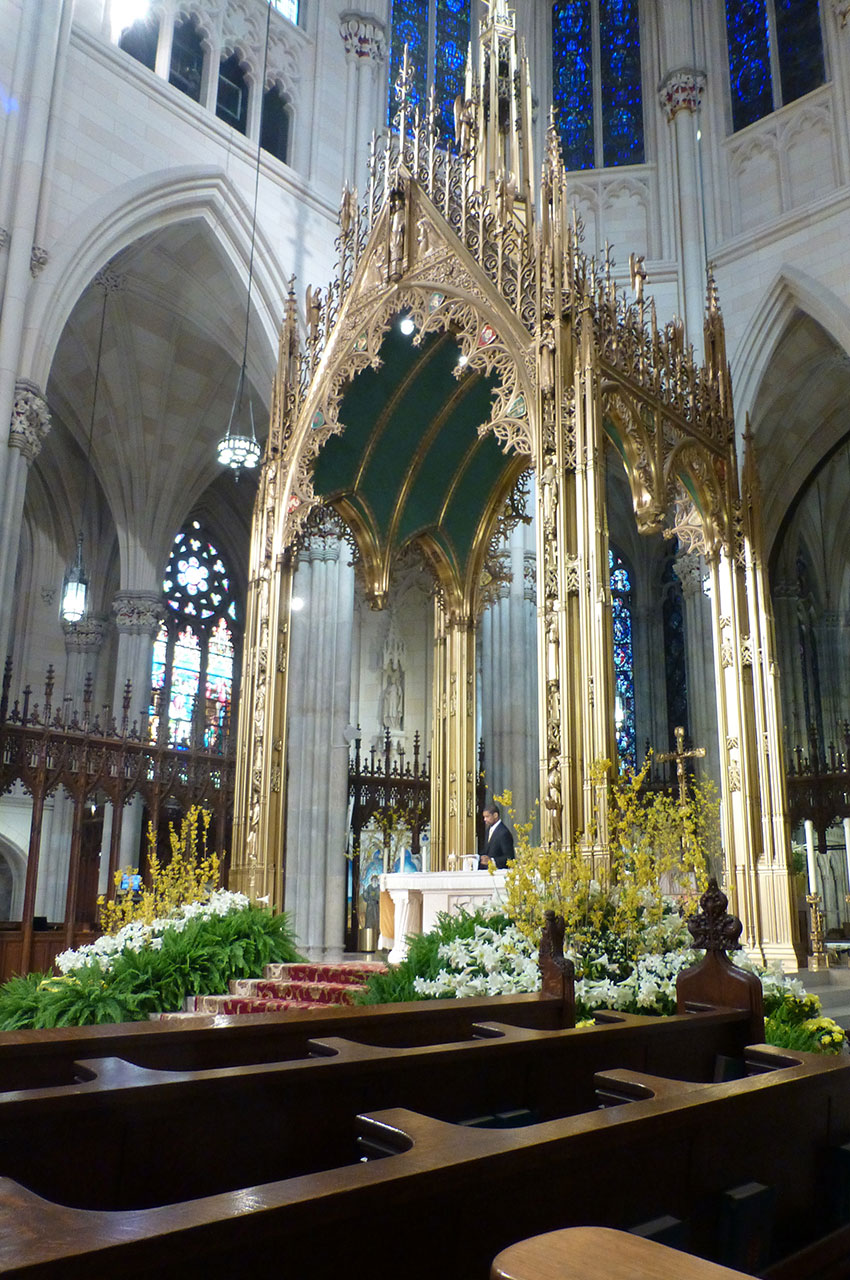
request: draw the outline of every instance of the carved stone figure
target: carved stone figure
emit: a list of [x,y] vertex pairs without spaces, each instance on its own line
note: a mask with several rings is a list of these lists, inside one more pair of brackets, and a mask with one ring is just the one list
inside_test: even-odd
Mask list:
[[406,205],[403,190],[398,189],[392,192],[390,201],[389,242],[389,260],[388,271],[390,281],[396,281],[401,277],[404,271],[406,225]]
[[403,724],[404,704],[403,674],[400,662],[391,658],[386,671],[383,698],[383,709],[382,722],[385,727],[395,731],[401,729]]

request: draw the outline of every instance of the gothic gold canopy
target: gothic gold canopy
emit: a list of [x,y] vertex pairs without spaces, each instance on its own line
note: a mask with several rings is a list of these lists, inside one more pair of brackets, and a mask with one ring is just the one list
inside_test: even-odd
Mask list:
[[496,377],[469,367],[451,332],[431,333],[420,343],[399,327],[401,319],[413,324],[406,311],[392,322],[379,349],[379,367],[363,369],[353,377],[343,393],[337,415],[345,430],[329,439],[316,460],[312,475],[314,491],[338,510],[354,532],[365,567],[363,579],[371,598],[380,604],[394,556],[413,540],[421,540],[460,595],[471,570],[473,557],[489,532],[493,511],[517,471],[514,462],[502,452],[492,434],[479,432],[489,420]]
[[[422,543],[437,572],[433,663],[431,835],[432,867],[470,850],[474,840],[476,687],[475,636],[485,553],[502,504],[523,468],[536,471],[539,767],[542,839],[553,846],[579,840],[588,857],[607,857],[607,793],[598,762],[614,758],[614,681],[605,471],[609,452],[623,460],[639,531],[657,531],[702,555],[710,584],[727,890],[753,952],[796,966],[788,864],[789,848],[771,620],[761,558],[758,488],[752,451],[740,476],[720,302],[709,272],[703,363],[685,342],[681,323],[658,324],[640,258],[631,257],[632,300],[620,289],[608,250],[601,261],[584,253],[552,122],[539,184],[531,161],[531,88],[507,0],[492,0],[480,29],[478,74],[470,65],[456,108],[457,154],[439,144],[435,111],[410,113],[407,65],[399,83],[398,131],[373,144],[366,197],[346,189],[340,210],[339,272],[325,293],[306,291],[306,342],[302,349],[294,288],[288,300],[268,443],[254,517],[234,838],[234,881],[283,905],[286,856],[286,746],[291,574],[299,536],[316,507],[331,504],[345,518],[361,550],[366,594],[378,607],[385,603],[394,556],[413,540]],[[401,317],[413,320],[414,334],[401,333]]]

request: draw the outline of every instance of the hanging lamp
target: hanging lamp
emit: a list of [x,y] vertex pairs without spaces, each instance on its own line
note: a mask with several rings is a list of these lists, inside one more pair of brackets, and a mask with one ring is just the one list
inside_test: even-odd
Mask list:
[[59,615],[64,623],[71,624],[79,622],[86,616],[88,609],[89,582],[84,563],[83,552],[83,528],[88,498],[94,426],[101,366],[108,289],[106,281],[99,277],[96,282],[103,288],[103,297],[87,447],[83,494],[77,540],[76,556],[64,575]]
[[[242,360],[234,399],[226,432],[217,444],[217,455],[219,463],[232,469],[238,477],[242,469],[253,469],[259,464],[261,452],[255,429],[252,399],[247,384],[247,358],[257,219],[258,197],[262,144],[262,114],[261,110],[256,153],[255,182],[250,248],[245,327]],[[271,0],[268,0],[263,69],[259,92],[265,92],[270,36]]]

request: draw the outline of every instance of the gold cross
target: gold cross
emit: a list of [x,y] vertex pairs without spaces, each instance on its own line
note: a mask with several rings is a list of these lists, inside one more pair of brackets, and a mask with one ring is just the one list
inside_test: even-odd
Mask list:
[[689,758],[699,758],[704,757],[706,753],[704,748],[696,748],[685,751],[684,746],[685,731],[683,727],[676,727],[674,731],[676,743],[676,751],[669,753],[658,754],[656,758],[659,762],[675,761],[679,788],[680,805],[684,808],[687,803],[687,796],[685,766],[685,761]]

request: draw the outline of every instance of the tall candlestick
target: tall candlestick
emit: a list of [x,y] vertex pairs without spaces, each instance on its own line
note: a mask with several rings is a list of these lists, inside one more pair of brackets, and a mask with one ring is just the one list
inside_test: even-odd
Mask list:
[[814,826],[812,820],[806,819],[804,823],[806,848],[808,879],[810,893],[816,894],[818,890],[816,875],[816,868],[814,838]]

